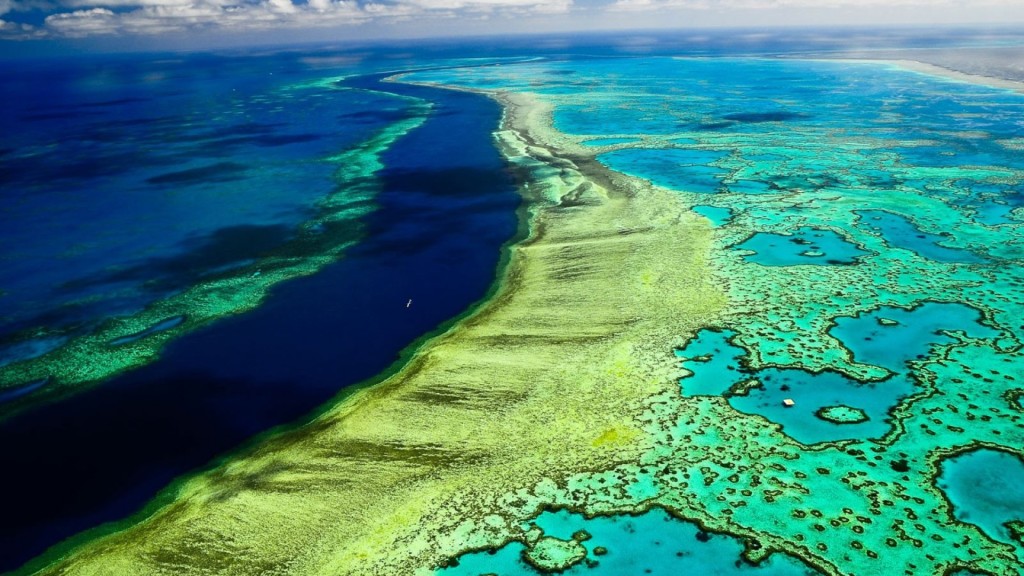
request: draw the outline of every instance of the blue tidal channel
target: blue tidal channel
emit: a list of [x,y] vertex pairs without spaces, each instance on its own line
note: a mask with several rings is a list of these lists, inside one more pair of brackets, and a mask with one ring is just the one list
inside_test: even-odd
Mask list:
[[0,475],[0,571],[14,569],[60,541],[83,530],[131,515],[177,476],[200,467],[268,428],[297,420],[350,385],[374,376],[396,361],[401,350],[482,298],[494,281],[502,246],[516,233],[519,198],[512,177],[491,139],[500,117],[500,106],[483,96],[432,88],[380,82],[381,75],[349,80],[358,87],[416,96],[436,105],[424,125],[397,141],[384,155],[383,190],[376,199],[379,208],[367,218],[368,235],[342,259],[317,274],[284,283],[256,311],[223,320],[173,342],[158,362],[118,377],[90,391],[26,412],[0,424],[0,442],[4,473]]

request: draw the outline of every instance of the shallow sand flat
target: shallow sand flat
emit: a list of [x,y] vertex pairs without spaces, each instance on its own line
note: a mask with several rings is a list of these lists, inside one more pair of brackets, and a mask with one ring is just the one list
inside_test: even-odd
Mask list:
[[1013,90],[1024,94],[1024,82],[991,76],[963,72],[942,66],[922,61],[898,59],[898,60],[880,60],[910,71],[946,78],[953,80],[993,87]]
[[1024,87],[1024,47],[1008,45],[1002,46],[915,49],[851,50],[836,54],[821,55],[826,59],[889,63],[905,69],[980,85],[1021,91]]
[[528,512],[511,505],[506,496],[556,478],[631,462],[652,446],[638,428],[647,397],[677,390],[678,366],[672,351],[700,327],[713,322],[725,299],[709,280],[710,224],[686,209],[677,195],[610,172],[594,161],[551,152],[554,146],[577,147],[550,129],[550,110],[528,95],[500,95],[507,112],[499,138],[504,151],[531,181],[523,190],[530,234],[512,248],[493,298],[443,334],[424,344],[404,369],[383,382],[356,392],[303,427],[271,437],[213,470],[180,483],[173,501],[139,524],[85,545],[41,571],[45,574],[405,574],[427,571],[470,547],[496,545],[518,534],[518,518]]

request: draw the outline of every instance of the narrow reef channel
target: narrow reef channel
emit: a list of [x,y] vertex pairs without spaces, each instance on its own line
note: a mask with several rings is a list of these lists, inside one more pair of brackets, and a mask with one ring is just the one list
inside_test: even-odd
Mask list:
[[158,361],[59,402],[31,409],[0,423],[0,441],[4,446],[6,474],[0,475],[0,492],[6,495],[0,528],[0,572],[13,569],[70,535],[135,513],[174,477],[198,468],[263,431],[299,419],[349,385],[371,378],[396,361],[401,350],[482,299],[494,281],[502,246],[516,232],[519,197],[505,162],[494,145],[492,133],[500,120],[500,106],[484,96],[426,87],[381,82],[381,75],[350,79],[351,86],[425,99],[434,105],[424,124],[401,138],[383,154],[377,209],[365,218],[366,237],[337,262],[313,275],[278,284],[259,308],[215,322],[170,344]]
[[[494,94],[505,108],[498,138],[503,154],[523,176],[523,214],[529,223],[526,236],[513,244],[496,288],[487,301],[420,348],[402,368],[374,386],[361,388],[302,426],[266,437],[206,472],[183,479],[151,516],[65,551],[38,559],[39,574],[80,574],[129,566],[131,574],[237,572],[299,571],[310,574],[426,574],[467,550],[498,546],[515,534],[526,500],[506,501],[507,494],[542,481],[554,470],[569,475],[631,462],[650,448],[649,438],[636,426],[646,398],[675,385],[680,370],[672,350],[716,317],[725,301],[709,275],[710,225],[672,194],[606,170],[581,146],[555,152],[550,108],[526,95]],[[475,518],[489,517],[485,531],[473,529]]]

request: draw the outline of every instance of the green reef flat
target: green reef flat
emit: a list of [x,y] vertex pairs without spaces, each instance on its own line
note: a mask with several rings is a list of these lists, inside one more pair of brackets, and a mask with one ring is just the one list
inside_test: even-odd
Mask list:
[[1021,503],[1024,435],[1021,338],[1024,334],[1024,233],[1012,199],[1024,173],[1009,138],[1024,98],[1011,91],[924,75],[884,63],[715,59],[643,58],[526,63],[417,72],[400,79],[486,92],[505,106],[497,143],[522,180],[524,238],[512,246],[491,299],[421,347],[402,369],[382,382],[354,393],[303,426],[271,436],[208,472],[184,479],[150,516],[50,560],[40,574],[634,574],[677,574],[689,569],[724,574],[1024,574]]

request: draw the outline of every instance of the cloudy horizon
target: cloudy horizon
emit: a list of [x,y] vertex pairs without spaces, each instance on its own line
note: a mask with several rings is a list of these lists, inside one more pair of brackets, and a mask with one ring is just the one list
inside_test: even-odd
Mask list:
[[825,4],[815,0],[0,0],[0,45],[8,51],[30,51],[45,43],[95,40],[101,44],[134,46],[243,44],[249,40],[292,42],[310,40],[356,40],[628,29],[768,26],[961,25],[1024,25],[1024,4],[1018,0],[834,0]]

